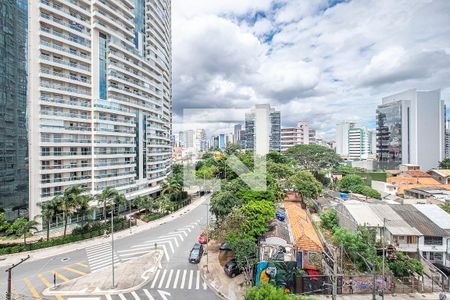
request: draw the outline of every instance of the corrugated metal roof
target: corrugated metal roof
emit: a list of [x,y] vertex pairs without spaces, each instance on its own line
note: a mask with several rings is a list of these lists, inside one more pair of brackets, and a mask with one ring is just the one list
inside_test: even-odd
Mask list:
[[388,205],[371,205],[370,207],[381,220],[386,219],[385,225],[387,230],[394,235],[413,235],[418,236],[422,234],[420,232],[409,224],[398,214]]
[[448,169],[432,169],[434,170],[430,170],[429,172],[433,172],[443,177],[449,177],[450,175],[450,170]]
[[371,227],[383,227],[383,220],[378,217],[368,204],[360,202],[355,202],[349,203],[344,203],[343,205],[351,215],[354,220],[356,221],[357,225]]
[[413,206],[438,226],[443,229],[450,230],[450,215],[446,212],[436,205],[432,204],[413,204]]
[[440,237],[448,235],[447,231],[441,228],[431,221],[427,216],[422,213],[412,205],[390,205],[390,207],[404,219],[411,227],[415,227],[422,235],[429,236],[438,236]]

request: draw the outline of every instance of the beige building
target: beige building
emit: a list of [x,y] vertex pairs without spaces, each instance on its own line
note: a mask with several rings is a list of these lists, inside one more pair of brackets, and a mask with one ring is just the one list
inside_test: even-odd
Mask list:
[[29,2],[29,58],[28,75],[29,104],[30,219],[39,214],[38,204],[60,194],[70,185],[80,185],[93,195],[100,193],[105,187],[113,187],[122,192],[130,199],[138,195],[154,193],[159,190],[159,185],[170,171],[172,153],[170,142],[172,117],[171,90],[171,3],[167,0],[110,0],[41,0]]
[[281,128],[281,151],[286,151],[290,147],[301,144],[311,144],[315,143],[316,139],[315,134],[315,130],[311,129],[306,122],[298,122],[296,127],[291,127]]

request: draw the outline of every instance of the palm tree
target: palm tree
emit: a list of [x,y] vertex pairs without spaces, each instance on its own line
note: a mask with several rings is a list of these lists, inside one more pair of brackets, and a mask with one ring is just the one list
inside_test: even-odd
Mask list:
[[101,191],[102,192],[96,196],[98,203],[103,205],[103,217],[105,221],[106,219],[106,211],[108,206],[113,206],[112,211],[117,206],[121,205],[125,205],[127,202],[127,200],[124,194],[119,192],[113,188],[109,187],[108,187]]
[[90,218],[89,216],[92,211],[92,209],[90,205],[91,200],[92,202],[92,197],[89,195],[83,195],[79,197],[77,205],[77,212],[80,217],[81,217],[81,223],[80,225],[83,229],[86,218],[87,216],[87,220],[89,223]]
[[26,240],[27,236],[32,230],[36,231],[37,229],[36,225],[39,223],[34,220],[28,220],[22,217],[18,217],[14,222],[8,230],[8,234],[13,234],[19,237],[23,235],[24,241],[24,245],[26,245]]
[[83,188],[81,186],[77,185],[76,186],[72,186],[66,189],[65,190],[63,196],[62,194],[61,209],[62,213],[63,211],[64,223],[64,237],[66,237],[68,221],[71,216],[76,212],[77,206],[78,205],[81,194],[83,192]]
[[182,191],[182,186],[174,176],[171,176],[166,179],[161,186],[161,193],[164,194],[177,194]]
[[62,196],[57,196],[52,199],[48,201],[40,203],[41,209],[41,215],[43,222],[47,227],[47,241],[49,240],[50,234],[50,227],[53,217],[55,217],[60,211],[60,205],[62,201]]

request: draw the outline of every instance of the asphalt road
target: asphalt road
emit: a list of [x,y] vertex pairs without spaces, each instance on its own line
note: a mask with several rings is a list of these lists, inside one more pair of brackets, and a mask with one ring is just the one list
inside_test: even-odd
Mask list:
[[[124,237],[115,241],[114,246],[114,263],[120,263],[145,254],[156,246],[164,251],[165,255],[162,261],[162,268],[158,270],[153,280],[140,289],[131,293],[106,296],[92,296],[50,297],[42,295],[42,291],[49,286],[53,285],[54,279],[58,283],[78,277],[94,271],[101,272],[112,272],[112,255],[110,238],[106,238],[93,246],[70,252],[62,253],[52,257],[24,263],[13,270],[13,291],[16,299],[34,299],[39,300],[56,298],[58,300],[135,300],[182,299],[220,299],[206,285],[201,278],[197,266],[189,263],[188,258],[189,252],[196,241],[201,230],[206,227],[206,205],[199,206],[172,220],[150,229]],[[0,300],[6,292],[7,277],[3,267],[0,271]]]

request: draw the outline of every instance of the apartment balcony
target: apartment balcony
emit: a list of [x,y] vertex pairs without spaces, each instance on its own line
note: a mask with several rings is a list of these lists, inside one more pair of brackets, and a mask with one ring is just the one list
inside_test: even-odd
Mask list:
[[82,132],[91,132],[91,127],[71,126],[47,125],[43,124],[42,124],[39,127],[43,129],[42,132],[55,133],[68,133],[66,134],[74,133],[74,134]]
[[135,180],[128,180],[128,181],[117,183],[102,184],[98,184],[96,185],[94,190],[97,191],[101,191],[107,187],[110,186],[117,190],[121,191],[125,189],[129,188],[133,185],[135,185]]
[[75,96],[90,99],[90,91],[87,89],[82,89],[74,87],[67,86],[55,83],[51,83],[43,81],[42,80],[40,84],[41,90],[43,89],[49,92],[53,93],[55,92],[69,96]]
[[60,42],[70,44],[76,47],[84,47],[85,51],[90,51],[90,47],[91,45],[90,41],[87,41],[82,38],[79,38],[55,31],[52,29],[44,27],[41,26],[41,33],[47,33],[49,36],[49,38],[54,38],[60,41]]
[[68,172],[80,172],[89,171],[92,169],[91,168],[90,164],[84,166],[76,164],[77,165],[72,165],[68,164],[68,165],[45,166],[41,166],[40,174],[52,174]]
[[123,151],[119,152],[114,152],[100,153],[96,153],[94,156],[95,159],[108,159],[127,158],[125,157],[133,158],[137,155],[136,154],[135,152],[126,151]]
[[58,139],[54,138],[53,139],[41,138],[41,146],[50,146],[55,145],[56,147],[60,147],[61,145],[70,144],[70,146],[78,146],[85,147],[85,146],[90,144],[92,140],[88,139],[80,139],[62,138]]
[[57,72],[47,69],[41,68],[40,72],[40,76],[42,77],[46,77],[50,79],[62,80],[69,83],[82,85],[85,87],[90,88],[90,84],[91,82],[89,79],[76,76],[68,74],[61,72]]
[[[89,26],[88,21],[89,23],[89,18],[83,16],[66,8],[65,8],[60,5],[48,0],[40,0],[40,3],[48,10],[54,13],[63,14],[61,15],[67,18],[73,18],[77,20],[78,21],[84,22],[85,26]],[[79,6],[80,5],[74,5],[71,0],[69,0],[69,1],[65,3],[68,7],[75,8],[76,10],[80,10],[84,13],[88,14],[89,12],[85,9],[84,8]]]
[[91,105],[89,101],[82,101],[66,100],[62,98],[48,97],[42,96],[41,95],[40,100],[46,103],[46,105],[51,104],[53,104],[59,107],[66,107],[70,109],[77,108],[77,109],[90,110]]
[[124,105],[131,106],[135,108],[136,109],[140,109],[144,108],[152,111],[153,112],[158,112],[159,108],[159,107],[153,104],[148,103],[144,101],[143,102],[132,99],[128,97],[122,96],[115,94],[110,94],[109,93],[108,98],[117,100],[124,103],[122,104]]
[[[162,94],[162,92],[157,90],[149,85],[126,77],[113,70],[110,69],[109,73],[108,71],[108,76],[114,78],[114,80],[123,84],[134,88],[144,92],[141,92],[137,93],[138,95],[142,95],[144,97],[148,97],[150,101],[154,101],[155,103],[160,104],[160,98]],[[152,99],[151,95],[152,96],[156,98],[157,99]],[[150,95],[150,96],[146,95],[146,93]],[[136,94],[136,92],[132,92],[134,93]]]
[[[108,59],[110,60],[112,59],[117,60],[126,65],[139,70],[143,73],[148,77],[152,78],[156,82],[161,83],[163,80],[162,76],[154,63],[153,64],[149,61],[145,61],[145,63],[142,63],[142,59],[138,60],[141,64],[135,62],[135,61],[128,58],[124,55],[118,51],[110,49],[108,52]],[[115,46],[121,51],[123,50],[113,43],[109,44]]]
[[[62,117],[66,120],[70,119],[76,121],[83,121],[90,120],[91,118],[91,116],[86,114],[79,114],[71,112],[58,112],[45,110],[41,110],[40,113],[41,115],[46,116]],[[60,119],[62,118],[58,118],[56,119]]]
[[106,11],[112,16],[116,17],[129,27],[134,29],[134,21],[132,17],[126,14],[122,11],[107,1],[103,0],[97,0],[92,3],[95,5],[97,5],[97,7]]
[[44,55],[41,54],[40,58],[44,61],[46,61],[42,63],[49,62],[51,63],[48,65],[55,66],[69,70],[73,72],[76,72],[81,73],[87,76],[90,76],[90,72],[89,67],[79,64],[77,64],[57,58]]
[[102,147],[103,145],[107,146],[128,147],[133,147],[137,146],[135,145],[133,140],[119,140],[101,139],[95,139],[94,142],[96,145],[96,147]]
[[45,23],[50,25],[72,33],[81,34],[85,37],[83,38],[89,39],[90,37],[90,31],[89,27],[82,25],[72,21],[72,23],[55,17],[50,15],[46,13],[41,12],[40,17],[45,20]]
[[[92,63],[90,61],[91,58],[90,55],[83,54],[83,53],[78,51],[74,51],[50,42],[44,41],[46,40],[41,40],[40,42],[41,46],[43,46],[52,49],[48,51],[50,51],[69,57],[73,59],[79,60],[88,64]],[[79,68],[83,69],[83,67],[89,70],[89,68],[80,65]]]
[[87,175],[85,176],[79,176],[67,177],[48,179],[42,179],[41,182],[42,187],[50,187],[47,185],[58,186],[62,183],[76,184],[87,181],[91,179],[91,175]]
[[[97,99],[94,104],[94,106],[98,111],[111,112],[116,112],[125,113],[129,116],[132,117],[136,117],[135,113],[131,110],[118,104],[107,101],[102,101]],[[110,95],[107,97],[111,98],[116,99]]]
[[117,125],[130,127],[130,126],[134,128],[136,125],[134,119],[132,120],[128,120],[116,118],[108,117],[96,117],[94,120],[95,123],[106,124]]
[[[161,84],[156,83],[156,84],[152,82],[153,78],[148,78],[153,76],[146,76],[133,69],[117,63],[111,62],[109,62],[108,65],[111,70],[111,72],[115,72],[115,73],[119,72],[127,75],[133,78],[134,78],[134,82],[139,82],[135,84],[145,87],[143,88],[147,88],[147,84],[150,90],[154,91],[157,95],[162,95],[162,89]],[[138,69],[142,69],[141,67]],[[159,92],[156,91],[159,90]],[[145,84],[142,83],[144,82]]]
[[135,135],[135,131],[133,130],[118,129],[104,128],[94,128],[95,133],[101,135],[115,136],[130,137],[134,137]]
[[95,164],[95,169],[97,170],[101,170],[120,169],[134,167],[135,163],[134,161],[129,161],[131,162],[115,162],[103,163],[99,163]]

